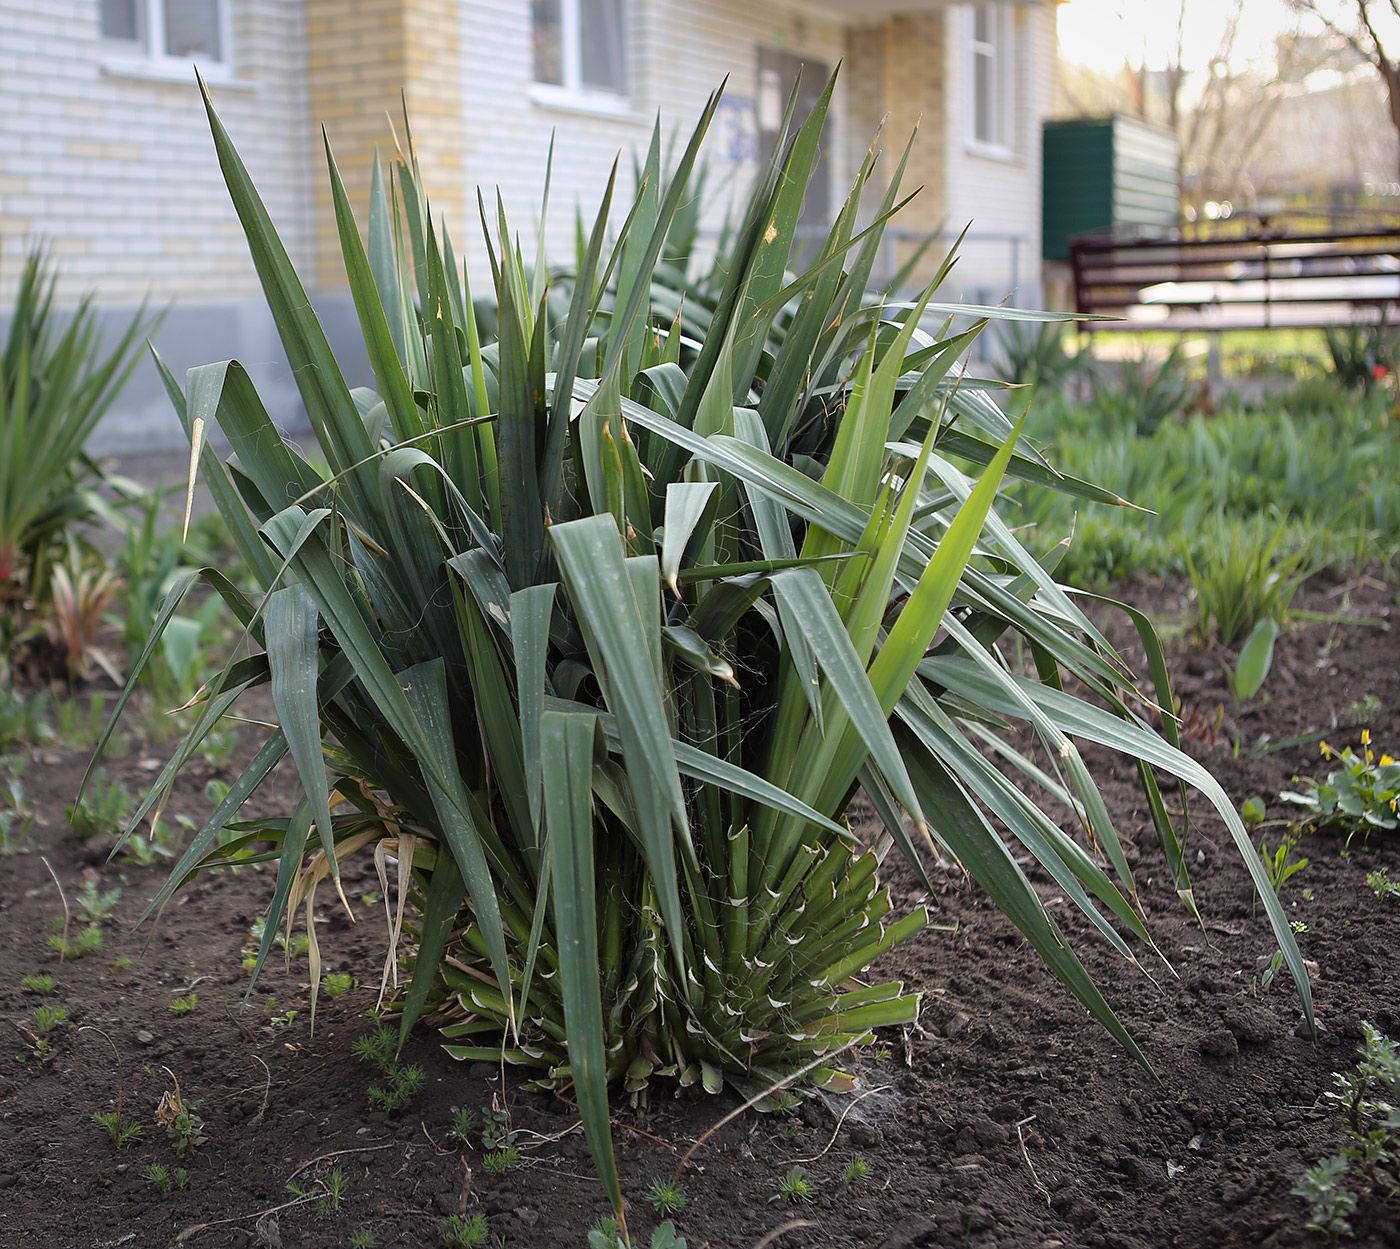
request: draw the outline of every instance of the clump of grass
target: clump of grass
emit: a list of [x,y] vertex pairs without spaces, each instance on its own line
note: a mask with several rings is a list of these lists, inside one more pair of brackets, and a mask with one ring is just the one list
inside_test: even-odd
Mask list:
[[119,1110],[95,1112],[91,1119],[106,1132],[113,1144],[119,1150],[140,1139],[143,1134],[142,1124],[125,1120]]
[[656,1177],[652,1182],[643,1197],[656,1213],[664,1215],[677,1214],[685,1208],[688,1202],[679,1182],[673,1178]]
[[191,992],[184,996],[177,996],[168,1005],[168,1009],[173,1015],[182,1016],[193,1013],[197,1009],[198,999],[196,992]]
[[453,1215],[439,1220],[439,1231],[444,1249],[476,1249],[486,1243],[489,1230],[485,1213],[477,1212],[470,1215]]
[[386,1072],[386,1079],[379,1085],[372,1086],[366,1091],[374,1108],[390,1112],[401,1110],[407,1107],[421,1091],[426,1080],[425,1072],[419,1065],[396,1064]]
[[362,1062],[380,1072],[381,1082],[369,1087],[367,1093],[373,1107],[388,1112],[398,1111],[407,1107],[421,1090],[426,1080],[425,1072],[419,1065],[402,1063],[397,1056],[397,1039],[393,1031],[381,1021],[377,1021],[373,1029],[352,1041],[352,1052]]
[[47,973],[25,975],[21,981],[21,985],[26,991],[47,995],[54,991],[56,984],[54,977]]
[[462,1144],[469,1144],[474,1125],[474,1117],[470,1109],[465,1107],[454,1108],[452,1121],[448,1131],[448,1135]]
[[116,834],[124,826],[128,814],[135,806],[134,797],[123,783],[109,782],[104,769],[99,768],[94,773],[79,801],[66,807],[65,814],[74,832],[83,839],[99,834]]
[[348,973],[328,973],[322,978],[321,987],[322,991],[330,998],[336,998],[343,995],[353,988],[356,982],[353,976]]
[[514,1145],[508,1145],[484,1155],[483,1164],[486,1170],[492,1174],[503,1175],[514,1169],[520,1163],[520,1156],[518,1148]]
[[89,925],[97,925],[109,915],[122,896],[122,887],[117,886],[106,892],[101,892],[93,881],[88,880],[77,898],[80,917]]
[[858,1153],[852,1155],[843,1169],[841,1177],[842,1183],[848,1186],[868,1180],[873,1174],[873,1169],[867,1160]]
[[152,1163],[145,1169],[145,1177],[155,1188],[158,1193],[166,1195],[176,1190],[181,1191],[187,1190],[189,1183],[188,1171],[183,1168],[176,1169],[173,1173],[161,1163]]
[[58,952],[63,959],[78,959],[101,948],[103,941],[103,936],[99,928],[95,926],[84,927],[75,933],[67,933],[63,931],[66,922],[61,918],[54,920],[56,931],[50,935],[47,942],[49,948]]
[[68,1020],[68,1012],[63,1006],[55,1006],[41,1005],[34,1011],[34,1018],[35,1026],[40,1034],[46,1034],[50,1032],[60,1024]]
[[793,1166],[779,1179],[776,1192],[771,1200],[779,1201],[787,1205],[807,1203],[813,1196],[816,1188],[815,1181],[809,1178],[800,1166]]

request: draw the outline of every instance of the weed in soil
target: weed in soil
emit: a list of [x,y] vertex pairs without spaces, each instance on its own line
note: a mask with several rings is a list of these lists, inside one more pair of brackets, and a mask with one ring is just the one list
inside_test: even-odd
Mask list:
[[643,1197],[656,1213],[665,1215],[680,1213],[688,1203],[680,1184],[673,1178],[656,1177],[652,1181]]
[[489,1233],[486,1215],[480,1212],[469,1215],[452,1215],[440,1220],[439,1227],[442,1243],[446,1249],[476,1249],[485,1244]]
[[1326,1157],[1307,1171],[1291,1192],[1308,1202],[1310,1210],[1307,1226],[1334,1236],[1351,1235],[1351,1219],[1362,1195],[1391,1198],[1400,1192],[1400,1048],[1371,1024],[1363,1021],[1360,1059],[1354,1071],[1334,1075],[1335,1089],[1326,1093],[1326,1098],[1340,1107],[1349,1139],[1340,1154]]

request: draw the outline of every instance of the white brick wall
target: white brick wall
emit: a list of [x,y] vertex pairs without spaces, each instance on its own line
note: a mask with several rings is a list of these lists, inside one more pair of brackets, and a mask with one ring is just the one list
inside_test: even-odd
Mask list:
[[[633,150],[644,152],[659,109],[664,141],[675,131],[683,144],[710,94],[729,75],[725,108],[711,133],[710,218],[705,224],[717,230],[730,195],[743,195],[754,172],[753,157],[731,160],[754,142],[753,115],[759,46],[776,47],[834,66],[843,54],[844,31],[838,22],[761,0],[629,0],[627,19],[635,39],[629,51],[629,111],[624,117],[607,117],[541,103],[531,94],[533,71],[529,5],[523,0],[471,0],[463,3],[463,137],[467,180],[481,186],[491,208],[498,185],[513,225],[527,241],[531,238],[540,203],[551,130],[556,132],[549,230],[550,254],[566,258],[572,254],[576,206],[582,207],[586,225],[591,225],[615,156],[622,154],[615,201],[631,202]],[[850,175],[844,163],[844,111],[839,98],[833,105],[830,138],[833,198],[839,203]],[[476,221],[455,224],[455,236],[468,242],[474,280],[486,268]]]
[[[93,290],[104,304],[131,304],[143,298],[204,302],[257,295],[257,283],[213,153],[208,127],[193,78],[174,82],[110,73],[111,49],[99,39],[98,0],[0,0],[0,308],[12,298],[21,257],[29,240],[45,238],[61,263],[60,295],[66,300]],[[301,0],[234,0],[234,84],[213,89],[214,98],[296,263],[309,256],[309,186],[315,149],[305,98]]]
[[[1006,158],[983,155],[969,148],[971,5],[954,5],[948,12],[947,72],[949,85],[945,132],[947,229],[957,232],[971,222],[971,235],[943,292],[949,298],[971,301],[979,296],[995,303],[1010,295],[1015,306],[1032,307],[1041,305],[1041,124],[1052,110],[1056,45],[1054,5],[1046,3],[1019,4],[1015,29],[1016,115],[1013,153]],[[1004,240],[976,240],[976,234],[1017,235],[1023,240],[1014,256],[1011,244]]]

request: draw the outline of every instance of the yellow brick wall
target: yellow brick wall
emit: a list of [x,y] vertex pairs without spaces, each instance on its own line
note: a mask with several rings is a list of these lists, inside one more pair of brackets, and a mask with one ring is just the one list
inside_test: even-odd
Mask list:
[[[903,195],[922,187],[918,195],[891,223],[893,229],[918,233],[938,231],[943,226],[946,206],[943,183],[945,167],[945,17],[940,11],[928,14],[890,17],[877,26],[855,27],[847,31],[846,86],[851,109],[852,163],[858,161],[883,118],[882,153],[866,203],[871,210],[878,203],[916,126],[917,133],[901,185]],[[913,240],[896,247],[895,262],[901,265],[917,244]],[[943,256],[935,245],[925,266],[931,276]]]
[[[367,210],[374,156],[378,147],[386,178],[392,174],[395,135],[403,142],[403,106],[406,99],[416,149],[435,219],[445,212],[450,221],[461,221],[464,188],[461,133],[460,60],[457,0],[307,0],[307,35],[310,102],[313,123],[324,126],[349,195],[362,224]],[[322,287],[345,283],[328,181],[318,174],[315,193],[317,278]]]

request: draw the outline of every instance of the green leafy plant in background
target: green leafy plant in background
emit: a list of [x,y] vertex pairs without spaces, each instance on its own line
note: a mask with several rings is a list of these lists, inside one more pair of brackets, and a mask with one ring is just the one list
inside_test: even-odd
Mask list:
[[0,855],[9,855],[30,848],[29,834],[37,818],[35,803],[27,797],[21,777],[28,761],[25,755],[0,755]]
[[109,353],[104,350],[93,304],[85,298],[71,312],[61,310],[56,301],[57,277],[43,250],[29,253],[21,272],[0,361],[0,648],[7,656],[36,612],[51,602],[51,571],[73,525],[109,511],[93,487],[101,475],[83,451],[86,440],[125,384],[140,357],[138,348],[158,323],[141,309],[126,327]]
[[1368,392],[1396,373],[1398,336],[1384,321],[1378,325],[1353,324],[1346,327],[1324,330],[1325,340],[1335,379],[1348,389]]
[[1036,388],[1062,385],[1071,375],[1084,366],[1084,361],[1066,351],[1064,324],[1056,322],[1024,323],[1012,321],[1000,327],[997,338],[998,374],[1007,382]]
[[1110,426],[1133,431],[1139,437],[1149,436],[1165,423],[1185,410],[1192,397],[1192,384],[1181,358],[1182,344],[1176,343],[1164,359],[1155,362],[1148,353],[1125,359],[1114,369],[1099,364],[1091,373],[1093,394],[1092,401]]
[[[1187,551],[1186,561],[1194,595],[1198,633],[1204,640],[1213,638],[1229,647],[1251,632],[1262,621],[1282,622],[1302,581],[1308,574],[1303,550],[1280,556],[1278,547],[1285,528],[1281,521],[1271,529],[1261,518],[1248,522],[1219,516],[1198,560]],[[1236,683],[1247,689],[1263,667],[1262,655],[1248,681]]]
[[1400,824],[1400,763],[1386,753],[1377,757],[1372,747],[1370,730],[1361,732],[1362,755],[1358,756],[1347,746],[1337,753],[1326,742],[1320,743],[1323,756],[1342,765],[1330,772],[1324,780],[1298,775],[1293,782],[1306,787],[1299,790],[1280,792],[1280,799],[1303,809],[1309,822],[1320,828],[1334,828],[1347,834],[1348,840],[1360,832],[1365,838],[1375,831],[1394,832]]
[[1149,438],[1116,426],[1093,405],[1072,404],[1052,390],[1039,392],[1031,408],[1028,435],[1063,474],[1096,483],[1138,506],[1126,508],[1027,485],[1014,489],[1017,527],[1035,526],[1026,540],[1047,551],[1073,533],[1056,573],[1070,584],[1091,587],[1129,578],[1186,574],[1186,553],[1200,564],[1221,536],[1215,516],[1284,530],[1278,549],[1305,552],[1307,566],[1349,572],[1369,564],[1393,567],[1400,540],[1400,448],[1387,405],[1378,397],[1359,399],[1331,387],[1327,404],[1310,409],[1292,394],[1269,399],[1264,406],[1249,407],[1227,398],[1219,414],[1163,423]]
[[1350,1217],[1356,1210],[1360,1193],[1393,1196],[1400,1190],[1400,1093],[1400,1053],[1395,1042],[1364,1020],[1360,1059],[1354,1071],[1334,1074],[1335,1088],[1324,1096],[1340,1109],[1349,1141],[1340,1154],[1325,1158],[1308,1170],[1291,1191],[1310,1205],[1309,1227],[1337,1236],[1351,1234]]
[[[672,236],[714,100],[673,168],[663,170],[657,134],[626,221],[612,233],[612,185],[568,272],[525,255],[500,210],[485,241],[494,284],[496,339],[487,342],[453,245],[431,216],[407,146],[388,185],[376,170],[366,248],[331,159],[335,214],[377,390],[348,388],[273,227],[212,107],[214,142],[327,466],[322,472],[283,441],[237,362],[165,377],[205,481],[259,588],[251,595],[216,571],[202,574],[262,650],[206,679],[194,724],[127,825],[134,832],[205,736],[246,690],[268,684],[279,723],[184,851],[147,915],[204,863],[228,854],[218,840],[279,761],[293,758],[305,795],[288,815],[236,824],[239,837],[275,842],[278,881],[252,970],[256,975],[286,920],[305,905],[314,1011],[321,961],[310,917],[319,886],[339,889],[340,862],[360,850],[392,855],[422,905],[416,957],[393,1047],[430,1007],[457,1058],[511,1062],[546,1086],[572,1086],[602,1183],[619,1218],[623,1201],[609,1133],[608,1091],[664,1080],[717,1092],[726,1080],[847,1082],[841,1055],[917,1015],[918,997],[862,973],[927,922],[922,907],[896,918],[876,873],[890,849],[924,872],[921,846],[958,859],[1111,1035],[1143,1061],[1016,862],[1028,852],[1121,954],[1147,939],[1125,850],[1073,739],[1094,741],[1139,759],[1146,804],[1177,890],[1190,905],[1190,877],[1152,767],[1202,788],[1225,821],[1258,889],[1311,1019],[1302,958],[1243,824],[1215,780],[1150,727],[1129,674],[1092,623],[1021,545],[992,506],[1008,476],[1111,503],[1117,495],[1055,474],[982,388],[957,386],[953,367],[989,318],[1044,320],[1043,314],[937,304],[935,279],[913,301],[865,298],[883,227],[898,205],[900,161],[871,226],[856,229],[875,158],[869,157],[809,269],[786,273],[832,85],[764,171],[724,254],[704,272],[656,264],[684,253]],[[986,757],[988,744],[1074,810],[1107,867]],[[867,850],[843,823],[857,786],[869,793],[883,827]],[[188,573],[172,585],[118,707],[194,582]],[[1000,736],[1012,719],[1031,723],[1056,780]],[[1160,706],[1172,705],[1159,646],[1139,617]],[[1035,656],[1037,678],[1013,675],[999,647],[1021,645]],[[203,438],[217,423],[236,454],[224,465]]]

